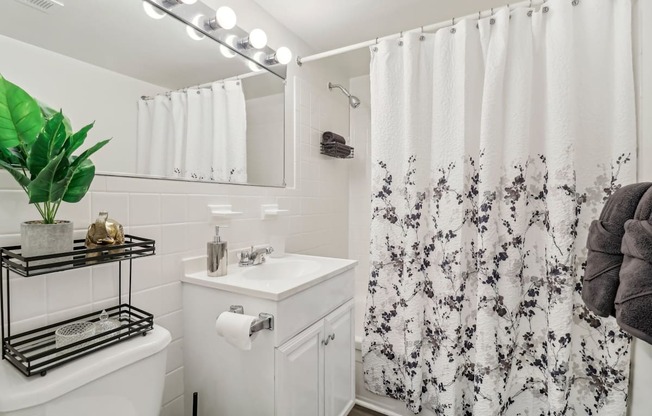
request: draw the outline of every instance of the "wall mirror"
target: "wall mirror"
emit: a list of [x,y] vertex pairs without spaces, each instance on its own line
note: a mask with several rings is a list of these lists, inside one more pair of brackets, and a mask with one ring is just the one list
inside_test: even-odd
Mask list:
[[[175,17],[160,12],[165,0],[137,1],[103,1],[71,0],[51,1],[5,0],[0,3],[0,74],[53,108],[62,108],[76,129],[95,120],[89,144],[112,136],[113,141],[93,158],[99,174],[267,186],[285,186],[285,65],[266,61],[268,54],[275,51],[268,46],[242,51],[238,48],[228,48],[217,41],[233,44],[248,34],[236,26],[230,31],[220,28],[218,38],[213,33],[196,30],[184,23],[197,18],[197,6],[202,14],[216,13],[201,1],[192,5],[178,4]],[[47,9],[35,7],[35,4],[49,4]]]

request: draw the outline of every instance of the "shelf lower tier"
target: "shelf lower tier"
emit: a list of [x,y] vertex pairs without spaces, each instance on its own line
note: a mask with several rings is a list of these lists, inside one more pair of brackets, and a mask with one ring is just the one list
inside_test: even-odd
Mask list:
[[121,326],[109,331],[103,332],[57,349],[55,342],[55,331],[61,326],[76,322],[98,322],[103,311],[99,311],[19,334],[7,336],[3,340],[3,358],[7,360],[27,377],[39,374],[43,376],[50,370],[66,363],[136,336],[144,335],[153,329],[153,315],[140,309],[127,304],[123,304],[106,309],[109,317],[120,321]]

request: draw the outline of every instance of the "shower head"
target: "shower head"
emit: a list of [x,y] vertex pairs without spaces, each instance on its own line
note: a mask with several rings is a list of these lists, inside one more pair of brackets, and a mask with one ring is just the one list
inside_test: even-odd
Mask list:
[[333,88],[337,88],[339,89],[348,97],[350,106],[355,109],[359,106],[361,102],[360,101],[358,97],[351,95],[347,89],[340,85],[329,82],[328,85],[329,90],[332,90]]

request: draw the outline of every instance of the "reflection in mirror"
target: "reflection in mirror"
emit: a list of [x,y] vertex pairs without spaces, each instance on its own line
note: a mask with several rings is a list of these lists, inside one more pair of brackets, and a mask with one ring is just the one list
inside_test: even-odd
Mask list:
[[282,88],[269,88],[274,82],[275,75],[260,72],[245,76],[141,98],[138,103],[137,173],[150,176],[232,183],[283,183],[282,170],[267,168],[283,166],[283,146],[269,146],[269,142],[284,135],[284,92]]
[[[0,73],[52,107],[63,109],[76,128],[95,120],[94,142],[113,136],[111,144],[95,161],[99,172],[106,174],[278,186],[284,186],[284,137],[285,83],[282,78],[205,36],[190,38],[186,25],[168,16],[158,19],[149,18],[140,1],[90,2],[86,0],[65,0],[65,6],[45,13],[15,1],[0,1]],[[280,47],[276,53],[286,53]]]

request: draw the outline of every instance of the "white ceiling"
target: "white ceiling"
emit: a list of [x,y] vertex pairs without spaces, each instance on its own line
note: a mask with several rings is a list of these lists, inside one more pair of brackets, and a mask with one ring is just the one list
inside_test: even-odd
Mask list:
[[318,52],[324,51],[416,28],[500,6],[505,4],[510,0],[253,0]]

